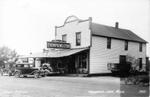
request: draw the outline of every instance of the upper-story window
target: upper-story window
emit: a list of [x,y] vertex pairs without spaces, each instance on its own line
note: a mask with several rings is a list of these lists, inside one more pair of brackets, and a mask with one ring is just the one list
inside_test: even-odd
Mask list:
[[139,43],[139,51],[142,52],[142,43]]
[[67,42],[67,35],[65,34],[63,35],[62,36],[62,40],[63,42]]
[[108,37],[107,40],[107,49],[111,49],[111,38]]
[[128,50],[128,41],[125,41],[125,46],[124,50]]
[[81,32],[76,32],[76,46],[80,46],[81,44]]

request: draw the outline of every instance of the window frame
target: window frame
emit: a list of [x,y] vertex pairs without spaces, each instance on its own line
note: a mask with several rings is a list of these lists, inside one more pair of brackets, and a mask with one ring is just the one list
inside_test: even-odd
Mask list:
[[127,51],[128,49],[128,42],[129,41],[125,40],[124,50]]
[[142,52],[143,48],[143,44],[141,43],[139,43],[139,51]]
[[[76,46],[81,46],[81,32],[76,32]],[[80,35],[79,37],[78,39],[78,35]]]
[[[62,40],[63,42],[67,42],[67,34],[63,34],[62,36]],[[64,41],[64,39],[65,39],[65,40]]]
[[112,38],[111,37],[107,37],[107,49],[111,49],[111,44]]

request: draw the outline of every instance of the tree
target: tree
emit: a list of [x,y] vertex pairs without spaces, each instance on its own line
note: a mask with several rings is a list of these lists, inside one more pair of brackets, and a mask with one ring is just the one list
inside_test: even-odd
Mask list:
[[9,48],[5,46],[1,47],[0,48],[0,67],[5,67],[5,65],[9,63],[11,67],[16,61],[18,56],[16,51]]

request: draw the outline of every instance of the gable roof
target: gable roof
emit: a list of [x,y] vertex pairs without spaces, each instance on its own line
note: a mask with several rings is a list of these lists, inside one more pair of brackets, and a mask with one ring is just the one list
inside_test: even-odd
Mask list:
[[117,28],[109,26],[99,24],[95,23],[91,23],[91,29],[92,35],[101,36],[106,37],[110,37],[119,39],[133,41],[137,42],[148,43],[146,41],[135,34],[131,31],[126,29]]

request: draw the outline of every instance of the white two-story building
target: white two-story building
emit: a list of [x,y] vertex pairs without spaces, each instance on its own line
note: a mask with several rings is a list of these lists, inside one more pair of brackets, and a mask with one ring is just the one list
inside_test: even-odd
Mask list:
[[54,68],[57,70],[64,72],[62,73],[73,74],[91,74],[108,73],[112,71],[108,70],[107,64],[110,63],[119,63],[126,62],[127,60],[127,56],[129,56],[135,59],[139,60],[138,69],[141,70],[141,69],[145,70],[146,58],[146,41],[138,36],[130,30],[119,28],[119,23],[118,23],[113,27],[99,24],[95,23],[92,22],[92,18],[89,18],[85,20],[80,19],[75,16],[69,16],[67,18],[62,26],[56,26],[55,29],[55,40],[49,42],[48,40],[47,45],[47,49],[48,49],[45,53],[45,55],[40,56],[47,60],[52,66]]

